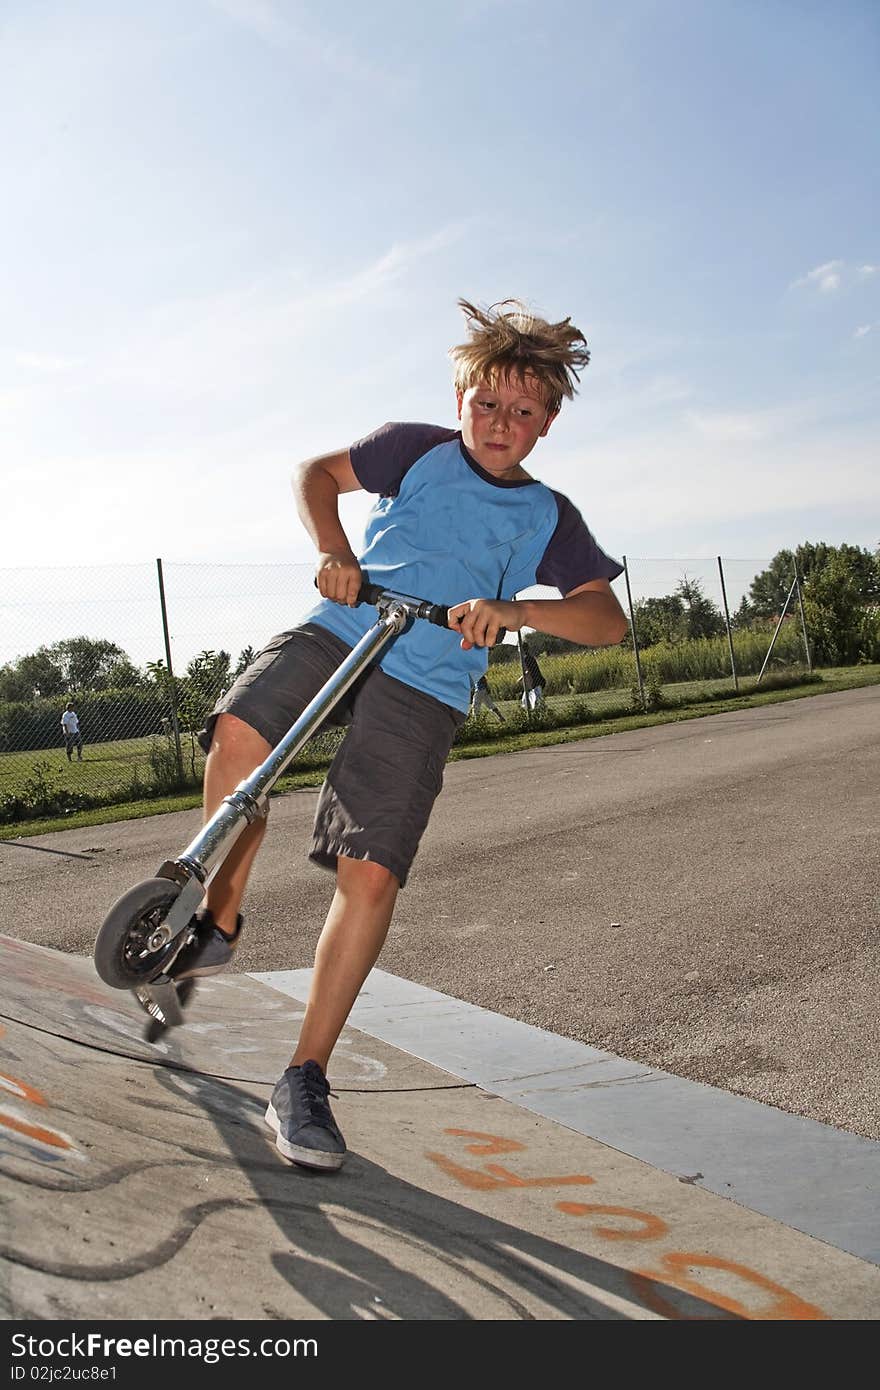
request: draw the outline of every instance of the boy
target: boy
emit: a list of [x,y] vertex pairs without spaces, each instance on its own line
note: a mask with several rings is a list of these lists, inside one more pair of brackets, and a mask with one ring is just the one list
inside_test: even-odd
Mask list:
[[74,750],[78,753],[78,761],[82,761],[83,742],[77,713],[73,702],[68,702],[66,708],[61,717],[61,727],[68,761],[72,761],[72,755]]
[[[350,448],[311,459],[297,469],[293,483],[299,515],[318,551],[317,584],[321,599],[298,630],[275,636],[219,702],[204,734],[206,815],[263,760],[375,619],[375,609],[355,603],[363,580],[449,606],[449,631],[418,622],[394,638],[344,698],[351,723],[320,792],[310,859],[336,873],[335,893],[317,947],[310,993],[297,1046],[265,1112],[282,1156],[306,1167],[333,1170],[341,1165],[347,1148],[328,1104],[327,1063],[353,1004],[384,943],[394,908],[442,783],[444,763],[500,628],[515,631],[525,625],[590,646],[618,643],[628,628],[610,584],[622,567],[600,550],[574,506],[523,470],[523,462],[549,428],[590,358],[586,340],[568,320],[549,324],[512,299],[483,312],[462,299],[469,340],[451,350],[460,431],[422,424],[387,424]],[[196,939],[176,960],[172,973],[179,980],[215,973],[229,962],[242,927],[238,909],[266,823],[258,820],[243,833],[209,887]],[[362,488],[379,495],[366,526],[364,552],[356,558],[339,520],[338,495]],[[564,598],[514,601],[513,594],[536,584],[555,585]]]

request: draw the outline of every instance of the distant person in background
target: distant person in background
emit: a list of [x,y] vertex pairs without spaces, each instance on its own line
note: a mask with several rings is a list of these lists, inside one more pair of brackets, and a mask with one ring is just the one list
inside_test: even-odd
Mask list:
[[524,641],[521,654],[523,672],[519,683],[524,687],[520,702],[525,710],[534,710],[538,704],[542,703],[544,698],[543,692],[545,683],[545,679],[537,660]]
[[61,717],[61,723],[67,758],[71,762],[74,749],[77,753],[78,760],[82,761],[83,738],[81,734],[78,716],[73,702],[68,702],[66,708]]
[[505,722],[504,717],[493,700],[487,681],[486,675],[482,674],[476,683],[472,685],[471,715],[476,715],[480,709],[484,707],[492,711],[501,722]]

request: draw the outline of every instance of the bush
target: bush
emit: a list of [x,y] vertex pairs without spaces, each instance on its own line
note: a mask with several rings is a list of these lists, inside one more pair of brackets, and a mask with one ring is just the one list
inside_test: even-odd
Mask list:
[[192,775],[188,776],[182,771],[178,762],[176,745],[171,738],[152,738],[148,759],[153,778],[151,790],[163,794],[186,789],[199,783],[193,761]]
[[636,713],[647,712],[656,712],[667,704],[657,666],[652,663],[643,674],[642,689],[637,681],[631,688],[631,707]]
[[21,820],[64,816],[76,811],[92,809],[105,803],[105,797],[72,790],[60,785],[52,779],[48,762],[40,761],[34,764],[30,775],[17,794],[7,794],[0,798],[0,823],[13,823]]
[[[161,690],[155,688],[132,688],[87,694],[77,698],[77,709],[86,744],[138,738],[161,733],[169,712],[168,702]],[[60,718],[70,696],[66,695],[25,702],[0,702],[0,747],[6,751],[29,751],[61,746]]]

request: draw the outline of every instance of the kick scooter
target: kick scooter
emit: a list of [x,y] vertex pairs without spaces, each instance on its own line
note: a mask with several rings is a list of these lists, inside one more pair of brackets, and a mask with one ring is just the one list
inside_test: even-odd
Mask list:
[[132,990],[139,1005],[150,1015],[145,1038],[153,1042],[165,1029],[183,1023],[183,1010],[197,981],[193,978],[176,985],[168,972],[182,950],[196,937],[195,914],[210,882],[245,829],[266,813],[269,792],[295,756],[375,656],[415,618],[447,628],[448,608],[366,582],[359,591],[358,602],[376,605],[380,615],[263,763],[236,787],[178,858],[161,863],[155,876],[132,887],[111,908],[98,933],[92,954],[99,977],[113,988]]

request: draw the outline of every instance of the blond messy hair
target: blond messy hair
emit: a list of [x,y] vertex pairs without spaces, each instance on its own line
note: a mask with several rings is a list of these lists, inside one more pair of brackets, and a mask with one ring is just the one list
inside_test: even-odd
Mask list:
[[458,303],[468,323],[469,340],[452,348],[449,353],[455,365],[454,384],[456,391],[463,392],[482,383],[495,384],[500,378],[506,382],[512,377],[533,376],[544,389],[546,406],[552,414],[559,410],[563,397],[573,399],[581,372],[591,359],[585,337],[568,318],[553,324],[535,315],[519,300],[507,299],[482,310],[463,298]]

